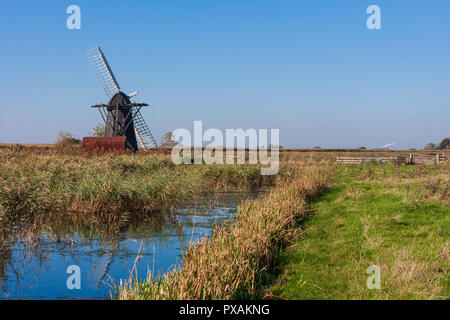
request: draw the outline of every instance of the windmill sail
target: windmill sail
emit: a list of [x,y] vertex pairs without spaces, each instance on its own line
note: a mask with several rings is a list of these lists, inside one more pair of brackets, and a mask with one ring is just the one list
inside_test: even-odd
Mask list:
[[[108,98],[112,98],[115,94],[120,93],[120,87],[102,50],[98,45],[96,47],[86,52],[89,60]],[[148,148],[156,147],[157,144],[148,126],[139,110],[133,108],[133,112],[134,130],[138,141],[141,147]],[[138,93],[137,92],[129,95],[129,99]]]
[[120,88],[118,83],[102,51],[101,47],[97,46],[96,47],[86,52],[91,65],[104,89],[104,90],[109,99],[115,94],[119,92]]
[[134,121],[135,131],[137,139],[142,147],[145,148],[150,148],[158,146],[153,136],[142,115],[139,110],[133,110]]

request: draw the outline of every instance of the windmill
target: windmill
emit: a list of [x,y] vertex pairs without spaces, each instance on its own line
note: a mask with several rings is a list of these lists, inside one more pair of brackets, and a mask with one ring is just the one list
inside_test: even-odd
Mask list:
[[98,104],[91,107],[98,109],[105,123],[105,137],[125,137],[126,148],[134,152],[138,149],[138,141],[140,147],[146,149],[156,147],[157,144],[151,132],[140,111],[141,108],[149,105],[144,103],[132,103],[130,99],[136,96],[139,92],[134,92],[130,94],[126,94],[120,91],[120,87],[100,46],[98,46],[86,52],[91,65],[95,72],[109,100],[109,104]]

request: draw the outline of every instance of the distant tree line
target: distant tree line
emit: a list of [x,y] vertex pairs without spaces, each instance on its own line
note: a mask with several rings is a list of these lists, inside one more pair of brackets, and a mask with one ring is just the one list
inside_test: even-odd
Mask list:
[[440,143],[428,143],[424,148],[424,150],[441,150],[450,149],[450,139],[449,137],[445,137]]

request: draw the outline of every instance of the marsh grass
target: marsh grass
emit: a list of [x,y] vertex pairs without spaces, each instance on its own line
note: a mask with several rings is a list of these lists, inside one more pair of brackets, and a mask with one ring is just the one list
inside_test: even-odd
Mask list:
[[37,215],[62,213],[69,219],[77,220],[81,214],[84,218],[97,219],[99,223],[111,223],[110,219],[127,219],[127,215],[144,217],[153,212],[160,212],[169,209],[175,205],[194,199],[201,194],[218,190],[225,191],[241,191],[273,185],[275,178],[260,176],[259,167],[250,165],[236,166],[217,165],[211,166],[196,166],[192,165],[174,166],[167,157],[131,157],[125,156],[96,158],[40,156],[31,155],[7,159],[0,166],[0,221],[15,221],[20,223],[34,219]]
[[[255,165],[230,166],[226,165],[174,165],[168,155],[115,156],[91,157],[51,154],[28,153],[10,151],[1,153],[2,159],[0,166],[0,252],[7,252],[13,243],[13,235],[31,234],[43,231],[62,233],[64,226],[92,234],[96,233],[105,237],[122,231],[138,220],[157,226],[173,221],[171,214],[173,207],[189,205],[205,194],[228,191],[243,192],[275,185],[280,177],[261,176],[259,167]],[[284,173],[290,169],[281,169]]]

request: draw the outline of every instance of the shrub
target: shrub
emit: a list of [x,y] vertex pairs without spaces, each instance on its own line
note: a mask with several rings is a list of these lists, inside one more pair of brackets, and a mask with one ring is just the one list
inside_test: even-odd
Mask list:
[[440,150],[449,149],[450,147],[450,138],[448,137],[446,138],[445,138],[440,142],[439,147]]
[[77,146],[81,144],[81,140],[75,138],[71,133],[64,131],[60,131],[58,134],[57,140],[55,144],[56,149],[58,153],[62,153],[70,151],[75,146]]
[[99,124],[98,124],[93,128],[93,132],[89,135],[91,135],[95,137],[103,137],[105,134],[105,125]]
[[424,148],[424,150],[434,150],[436,149],[436,145],[433,143],[428,143]]

